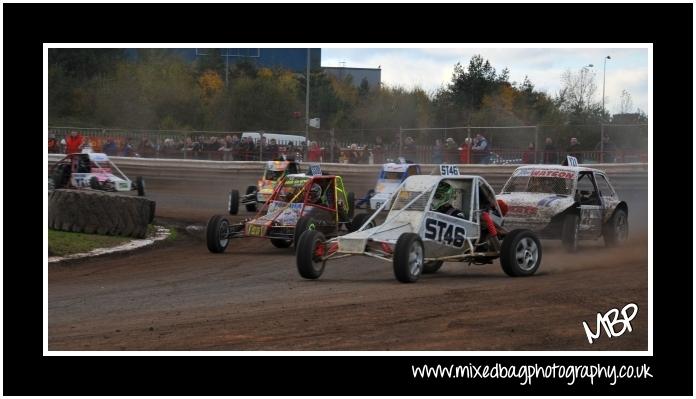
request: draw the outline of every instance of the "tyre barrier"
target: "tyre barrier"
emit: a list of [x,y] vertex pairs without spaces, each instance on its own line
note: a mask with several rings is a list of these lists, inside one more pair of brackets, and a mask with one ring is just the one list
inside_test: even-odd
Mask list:
[[84,190],[58,189],[50,194],[48,208],[48,227],[57,230],[94,234],[128,236],[138,238],[144,238],[147,233],[147,227],[154,217],[155,207],[155,201],[146,198],[98,191]]

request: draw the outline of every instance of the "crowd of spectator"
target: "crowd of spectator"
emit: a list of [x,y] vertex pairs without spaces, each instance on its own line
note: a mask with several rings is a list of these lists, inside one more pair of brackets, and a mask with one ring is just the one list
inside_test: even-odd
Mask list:
[[564,149],[556,146],[551,137],[545,137],[543,148],[537,149],[532,141],[525,148],[513,149],[492,148],[488,139],[481,132],[472,138],[466,137],[459,145],[451,136],[444,140],[437,138],[430,146],[418,145],[411,136],[404,137],[400,149],[398,142],[385,144],[380,136],[376,136],[373,144],[361,145],[354,143],[342,145],[334,140],[324,144],[311,140],[308,148],[302,143],[285,142],[280,144],[274,139],[268,141],[263,137],[256,141],[250,137],[240,137],[234,133],[224,136],[188,136],[158,137],[154,140],[147,136],[140,137],[95,135],[91,137],[83,135],[75,129],[60,139],[55,133],[48,133],[48,153],[73,153],[85,150],[104,153],[110,156],[174,158],[231,161],[252,161],[276,159],[283,156],[291,156],[301,160],[306,153],[307,161],[361,164],[375,163],[380,164],[401,157],[413,162],[438,164],[442,163],[463,164],[517,163],[528,164],[534,163],[559,164],[569,155],[577,158],[579,163],[588,162],[615,162],[621,152],[606,134],[594,147],[594,151],[587,151],[575,137],[570,138],[568,144]]

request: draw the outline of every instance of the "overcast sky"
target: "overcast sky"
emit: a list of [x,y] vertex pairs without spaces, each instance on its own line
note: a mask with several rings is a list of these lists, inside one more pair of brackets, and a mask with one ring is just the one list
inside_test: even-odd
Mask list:
[[635,107],[648,113],[648,78],[649,70],[648,49],[606,48],[571,48],[567,49],[549,48],[495,48],[491,49],[461,48],[420,48],[416,49],[396,48],[322,48],[322,66],[341,66],[340,62],[345,62],[345,67],[361,67],[376,68],[381,66],[383,83],[390,85],[399,85],[409,89],[418,86],[430,92],[451,80],[454,65],[459,61],[466,67],[472,56],[478,54],[489,60],[497,72],[507,67],[510,71],[510,81],[522,82],[526,74],[538,90],[554,95],[560,88],[561,75],[565,70],[570,69],[576,72],[584,66],[593,63],[597,85],[596,100],[601,101],[604,56],[611,56],[606,65],[606,108],[612,114],[618,112],[620,104],[620,96],[623,89],[629,90]]

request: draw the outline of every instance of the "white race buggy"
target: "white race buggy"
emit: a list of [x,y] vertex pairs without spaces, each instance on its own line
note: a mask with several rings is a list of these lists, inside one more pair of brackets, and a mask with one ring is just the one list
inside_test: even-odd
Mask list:
[[[400,185],[391,198],[392,207],[384,223],[376,227],[372,219],[387,205],[386,201],[356,232],[328,240],[320,231],[305,231],[299,239],[296,256],[298,271],[303,278],[316,279],[320,277],[327,261],[355,255],[364,255],[392,262],[396,279],[404,283],[417,281],[421,273],[434,273],[441,267],[444,261],[463,262],[470,264],[488,264],[498,257],[505,273],[511,276],[528,276],[534,274],[540,265],[542,253],[540,242],[534,233],[525,229],[506,231],[503,225],[503,215],[490,185],[481,176],[461,175],[455,166],[441,165],[442,176],[424,175],[410,176]],[[449,206],[460,209],[459,217],[433,210],[433,202],[442,183],[453,189],[448,201]]]
[[420,165],[411,163],[403,162],[397,163],[384,163],[378,177],[377,183],[374,189],[369,190],[365,197],[358,200],[356,204],[356,208],[369,208],[373,210],[380,208],[383,204],[387,204],[384,209],[388,210],[390,206],[389,202],[394,192],[405,179],[413,175],[421,175],[421,170]]
[[136,181],[132,181],[103,153],[84,152],[68,154],[50,169],[49,189],[71,188],[75,189],[90,188],[95,190],[119,192],[136,190],[139,196],[145,196],[144,179],[140,176],[136,177]]
[[507,203],[508,213],[506,220],[506,228],[526,228],[534,231],[543,239],[560,239],[567,251],[572,252],[577,250],[579,240],[604,238],[606,246],[620,245],[625,242],[628,236],[628,204],[620,199],[603,171],[587,167],[552,165],[528,165],[517,168],[504,186],[497,198]]

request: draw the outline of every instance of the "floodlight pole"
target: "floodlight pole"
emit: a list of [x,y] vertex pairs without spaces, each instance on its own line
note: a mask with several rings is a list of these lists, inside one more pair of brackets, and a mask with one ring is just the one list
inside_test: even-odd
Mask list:
[[307,61],[306,84],[306,108],[305,117],[306,121],[305,125],[305,152],[303,156],[305,161],[308,160],[308,156],[309,144],[308,140],[309,124],[309,101],[310,79],[310,50],[308,47],[307,52]]

